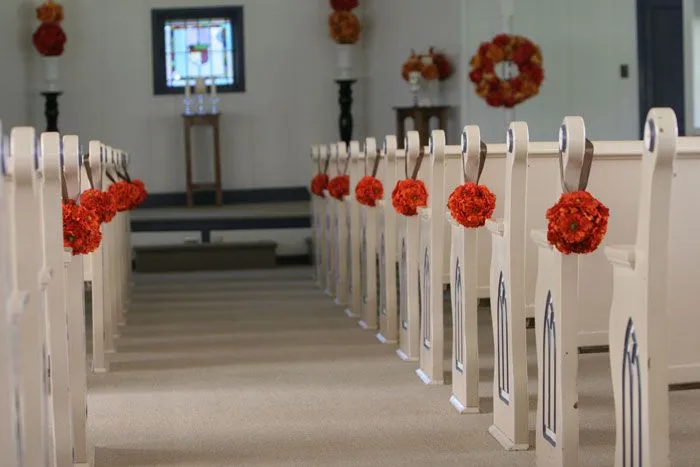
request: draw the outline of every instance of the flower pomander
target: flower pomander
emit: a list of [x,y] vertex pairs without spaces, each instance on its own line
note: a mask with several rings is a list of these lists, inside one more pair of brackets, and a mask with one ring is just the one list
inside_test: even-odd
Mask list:
[[330,195],[334,198],[342,201],[349,193],[350,188],[349,177],[348,175],[340,175],[342,176],[337,176],[331,179],[328,184],[328,190]]
[[119,212],[130,210],[133,204],[133,200],[139,196],[134,192],[138,189],[134,185],[126,181],[121,180],[109,185],[107,192],[112,198],[115,209]]
[[486,220],[491,218],[494,212],[496,205],[496,196],[485,186],[476,184],[471,182],[467,182],[457,187],[449,197],[447,205],[453,218],[460,224],[468,228],[477,228],[485,225]]
[[38,52],[43,56],[49,57],[60,56],[64,53],[64,49],[67,39],[64,31],[58,23],[43,23],[37,28],[32,37],[33,44]]
[[100,230],[100,223],[95,213],[72,200],[62,203],[63,220],[64,247],[71,248],[73,255],[88,254],[94,251],[99,247],[102,237]]
[[92,188],[83,192],[80,196],[80,205],[86,209],[93,211],[100,223],[109,223],[114,217],[116,215],[117,209],[112,197],[108,192],[105,192]]
[[381,181],[375,177],[371,176],[363,176],[355,187],[355,196],[359,203],[372,207],[376,206],[376,201],[382,199],[384,194],[383,186]]
[[392,204],[397,212],[405,216],[416,216],[418,207],[427,207],[428,193],[424,183],[420,180],[408,179],[397,181],[397,184],[392,193]]
[[325,198],[324,191],[328,186],[329,182],[329,178],[327,174],[323,173],[317,173],[313,178],[311,182],[311,193],[319,197]]
[[134,195],[132,208],[135,208],[139,206],[147,199],[148,195],[145,185],[143,181],[139,179],[134,179],[130,181],[134,188]]
[[549,243],[563,254],[587,254],[595,251],[601,243],[607,233],[609,214],[609,209],[589,193],[584,191],[577,191],[569,193],[564,193],[556,204],[547,210],[546,217],[548,224],[547,238]]
[[331,8],[335,11],[351,11],[359,6],[359,0],[330,0],[330,4]]
[[64,17],[63,6],[51,0],[47,1],[36,8],[36,16],[37,20],[43,24],[48,23],[59,23],[63,21]]
[[332,12],[328,19],[329,33],[330,37],[338,44],[354,44],[359,40],[361,29],[361,25],[357,16],[351,11],[338,10]]

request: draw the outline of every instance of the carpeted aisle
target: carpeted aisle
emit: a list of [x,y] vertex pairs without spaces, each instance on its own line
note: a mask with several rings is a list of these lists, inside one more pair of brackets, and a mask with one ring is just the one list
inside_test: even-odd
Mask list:
[[[91,375],[89,383],[89,430],[97,467],[175,466],[534,466],[534,452],[505,453],[486,431],[491,422],[489,384],[482,384],[483,415],[457,415],[449,404],[450,386],[424,386],[414,373],[415,364],[400,362],[391,346],[379,345],[372,332],[364,331],[312,283],[310,269],[279,269],[270,271],[137,276],[132,307],[108,375]],[[582,406],[594,407],[581,421],[595,423],[596,431],[584,431],[581,441],[591,444],[582,457],[582,465],[608,466],[612,450],[612,397],[606,399],[597,385],[588,382],[582,385]],[[589,374],[604,374],[607,356],[586,356],[580,367]],[[492,367],[489,339],[481,339],[483,378],[490,378]],[[683,407],[699,406],[696,392],[685,392]],[[687,434],[684,444],[700,445],[699,436]],[[484,313],[482,322],[487,336],[490,330],[489,316]],[[536,375],[533,361],[531,367],[532,390]]]

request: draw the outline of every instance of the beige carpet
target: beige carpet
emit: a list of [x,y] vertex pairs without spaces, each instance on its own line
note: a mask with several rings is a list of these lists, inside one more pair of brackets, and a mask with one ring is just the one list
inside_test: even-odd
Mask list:
[[[90,376],[89,431],[97,467],[183,466],[534,466],[534,452],[507,453],[486,433],[490,424],[491,386],[485,382],[480,389],[485,414],[457,415],[448,402],[449,386],[424,386],[414,373],[415,364],[400,362],[391,346],[378,344],[371,332],[363,331],[312,284],[310,269],[281,269],[261,272],[209,273],[137,276],[133,304],[108,375]],[[610,466],[613,447],[613,414],[607,355],[581,356],[581,466]],[[699,466],[700,456],[694,452],[700,445],[700,391],[672,393],[674,466]],[[489,314],[482,313],[481,332],[482,379],[490,379],[492,370]],[[536,390],[534,359],[530,366],[531,391]],[[534,426],[534,396],[530,426]]]

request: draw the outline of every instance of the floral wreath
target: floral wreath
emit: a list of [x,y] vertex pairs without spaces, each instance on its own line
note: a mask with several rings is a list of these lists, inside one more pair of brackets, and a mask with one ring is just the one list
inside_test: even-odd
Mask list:
[[66,35],[61,27],[61,23],[64,18],[63,6],[51,0],[47,0],[36,9],[36,17],[41,23],[32,36],[32,42],[36,49],[42,56],[51,57],[61,56],[64,52],[64,47],[67,40]]
[[[538,94],[541,85],[544,79],[544,71],[542,65],[542,56],[540,48],[528,39],[522,36],[503,34],[499,34],[490,42],[483,42],[470,62],[471,70],[469,76],[475,87],[477,95],[485,99],[489,106],[511,108]],[[513,62],[518,68],[519,74],[506,80],[499,78],[495,71],[495,65],[502,62]]]

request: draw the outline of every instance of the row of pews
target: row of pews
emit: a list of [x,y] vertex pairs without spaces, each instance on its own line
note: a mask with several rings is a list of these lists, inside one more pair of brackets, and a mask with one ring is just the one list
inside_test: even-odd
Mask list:
[[[643,141],[595,141],[588,138],[582,117],[564,117],[557,141],[531,141],[524,121],[510,124],[503,144],[484,143],[478,126],[465,126],[459,144],[447,144],[443,130],[433,130],[428,147],[421,147],[418,133],[409,131],[402,148],[392,134],[379,143],[370,137],[361,145],[357,142],[312,146],[312,174],[349,175],[350,193],[338,200],[326,191],[313,199],[314,253],[318,284],[367,329],[376,331],[379,342],[395,345],[400,359],[417,362],[417,374],[425,384],[442,384],[451,373],[451,403],[459,413],[480,413],[479,339],[493,339],[493,421],[489,431],[505,450],[531,449],[529,411],[527,330],[533,321],[537,366],[535,447],[538,466],[574,466],[579,464],[579,386],[587,376],[577,370],[581,353],[608,352],[614,396],[615,466],[670,466],[669,389],[693,389],[700,380],[700,342],[695,335],[700,326],[700,315],[695,307],[700,298],[700,244],[695,189],[700,179],[700,137],[678,137],[677,121],[672,109],[652,109],[645,120]],[[588,192],[610,209],[607,230],[601,245],[586,254],[566,254],[553,244],[548,232],[547,212],[564,194]],[[495,214],[482,226],[468,229],[454,219],[446,203],[455,188],[467,182],[486,186],[496,197]],[[411,216],[396,213],[391,194],[398,181],[414,175],[426,186],[428,202]],[[373,207],[358,203],[353,189],[361,177],[374,174],[382,183],[385,196]],[[480,304],[490,308],[492,336],[479,335],[478,319]],[[451,311],[452,355],[445,359],[446,348],[444,311]],[[450,290],[449,308],[445,309],[444,290]]]
[[[0,449],[2,465],[30,467],[90,465],[92,461],[86,433],[87,416],[87,375],[91,361],[93,372],[100,373],[108,371],[108,354],[114,351],[120,324],[124,323],[131,280],[131,264],[128,211],[118,213],[111,222],[102,225],[102,241],[96,250],[86,255],[72,255],[72,249],[64,246],[62,202],[79,199],[82,192],[92,187],[106,191],[117,173],[125,173],[129,159],[128,154],[97,141],[88,141],[85,152],[77,136],[46,132],[37,136],[33,127],[16,127],[7,135],[0,126],[0,283],[3,289],[0,311],[4,319],[0,320]],[[86,320],[86,285],[89,307]]]

